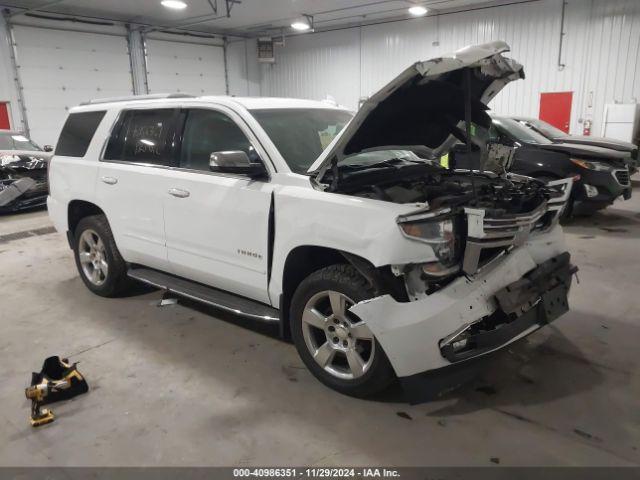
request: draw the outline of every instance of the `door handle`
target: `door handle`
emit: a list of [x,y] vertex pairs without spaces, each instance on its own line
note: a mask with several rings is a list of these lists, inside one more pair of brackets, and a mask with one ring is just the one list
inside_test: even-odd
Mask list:
[[184,198],[189,197],[190,193],[188,191],[176,188],[170,188],[168,191],[169,194],[175,197],[180,198]]
[[103,176],[102,178],[101,176],[101,181],[106,184],[111,185],[115,185],[118,181],[118,179],[114,177],[107,176]]

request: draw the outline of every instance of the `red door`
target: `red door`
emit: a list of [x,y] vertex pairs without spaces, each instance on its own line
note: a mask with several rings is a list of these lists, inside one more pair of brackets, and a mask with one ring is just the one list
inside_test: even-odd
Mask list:
[[539,119],[544,121],[562,130],[566,133],[569,133],[573,92],[548,92],[540,94],[540,104]]
[[9,116],[8,109],[8,105],[9,104],[0,102],[0,130],[9,130],[10,128]]

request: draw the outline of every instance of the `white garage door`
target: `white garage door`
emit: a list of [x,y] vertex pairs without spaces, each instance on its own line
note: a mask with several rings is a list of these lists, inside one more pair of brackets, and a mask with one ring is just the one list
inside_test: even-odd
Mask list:
[[149,93],[170,93],[179,92],[197,95],[224,95],[226,91],[224,63],[224,51],[221,46],[192,44],[150,39],[145,41],[147,52],[147,64]]
[[54,30],[30,27],[15,26],[15,35],[18,67],[24,90],[25,103],[31,135],[36,142],[42,144],[55,144],[65,118],[68,109],[84,101],[94,98],[128,95],[132,94],[132,83],[126,38],[106,35]]

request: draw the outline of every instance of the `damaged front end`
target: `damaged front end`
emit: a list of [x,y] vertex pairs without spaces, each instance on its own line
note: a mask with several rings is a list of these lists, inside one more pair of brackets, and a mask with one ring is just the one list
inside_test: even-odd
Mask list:
[[391,270],[405,285],[408,301],[384,295],[358,303],[350,310],[366,322],[389,357],[410,401],[418,402],[430,400],[473,377],[478,365],[467,365],[468,360],[480,358],[526,336],[557,318],[568,310],[567,296],[576,267],[571,264],[558,220],[571,192],[572,180],[568,179],[545,183],[514,175],[481,174],[467,171],[442,174],[453,186],[449,194],[431,199],[430,205],[398,217],[397,222],[402,234],[409,240],[425,243],[433,252],[424,263],[392,265]]
[[[575,268],[570,262],[559,220],[571,193],[572,179],[545,182],[507,172],[515,151],[492,143],[489,138],[490,119],[486,105],[508,82],[524,77],[521,65],[501,55],[509,49],[502,41],[467,48],[448,56],[415,64],[370,98],[310,169],[316,188],[339,194],[406,205],[409,209],[395,220],[405,241],[424,243],[424,255],[419,262],[388,265],[393,276],[405,285],[406,297],[389,292],[353,305],[349,310],[365,322],[383,348],[412,401],[424,401],[451,387],[451,382],[442,382],[444,371],[453,372],[453,382],[462,381],[461,366],[471,359],[482,357],[525,336],[557,318],[568,309],[567,296]],[[469,170],[449,170],[447,156],[457,142],[480,151],[480,165]]]
[[521,246],[513,245],[469,275],[462,271],[438,282],[425,280],[423,268],[420,274],[404,273],[408,293],[413,287],[413,297],[408,301],[399,301],[388,293],[353,305],[350,311],[359,318],[364,319],[387,355],[410,401],[415,403],[433,399],[473,377],[479,364],[475,361],[524,337],[553,321],[568,310],[568,295],[572,278],[578,269],[571,264],[560,226],[554,226],[550,231],[533,233]]
[[[410,239],[423,242],[431,246],[436,257],[433,261],[417,264],[391,266],[395,274],[404,276],[409,299],[417,300],[438,290],[458,274],[472,275],[496,258],[525,243],[531,234],[551,231],[558,223],[560,215],[570,195],[573,179],[556,180],[547,184],[516,175],[506,174],[502,177],[487,173],[480,175],[469,172],[455,172],[447,175],[447,183],[455,186],[449,194],[432,200],[427,207],[398,217],[397,222],[403,234]],[[472,190],[471,182],[475,183],[475,195]],[[480,177],[471,180],[471,174]]]
[[47,169],[47,162],[45,158],[36,157],[33,152],[20,153],[10,152],[0,152],[0,214],[38,207],[45,205],[48,192]]
[[355,188],[347,179],[340,188],[352,195],[389,201],[409,198],[417,208],[396,218],[399,229],[406,240],[425,244],[424,262],[391,265],[390,270],[405,286],[406,298],[387,294],[355,304],[350,311],[365,320],[385,351],[411,402],[428,401],[475,375],[474,367],[463,366],[469,360],[482,357],[528,335],[566,312],[568,308],[567,298],[572,276],[577,270],[570,262],[558,218],[571,194],[572,178],[547,183],[508,173],[500,175],[489,172],[453,171],[427,166],[422,169],[410,166],[401,174]]

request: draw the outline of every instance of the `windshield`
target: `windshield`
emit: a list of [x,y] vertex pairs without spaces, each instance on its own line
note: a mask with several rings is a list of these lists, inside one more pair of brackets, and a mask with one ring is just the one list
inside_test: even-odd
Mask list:
[[561,130],[548,123],[541,120],[535,119],[525,119],[521,121],[525,124],[528,124],[536,131],[541,134],[550,139],[556,138],[560,138],[569,136],[568,134]]
[[549,144],[553,143],[547,138],[528,127],[526,127],[517,121],[512,119],[504,118],[494,118],[493,123],[505,133],[517,141],[522,143],[539,144]]
[[34,143],[24,136],[20,134],[16,134],[0,133],[0,150],[15,150],[36,151],[40,151],[40,148]]
[[290,168],[293,172],[305,174],[316,159],[350,120],[353,114],[344,110],[319,108],[317,109],[267,109],[251,110],[252,114],[268,135]]

